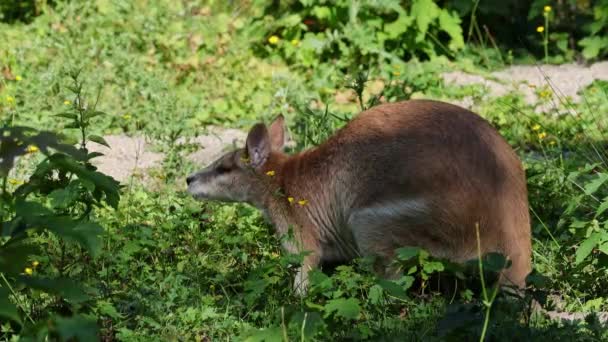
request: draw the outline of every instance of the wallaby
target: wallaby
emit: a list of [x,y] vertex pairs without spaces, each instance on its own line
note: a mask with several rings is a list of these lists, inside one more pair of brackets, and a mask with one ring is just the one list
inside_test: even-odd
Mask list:
[[286,136],[284,118],[280,115],[268,128],[262,123],[255,124],[248,134],[245,147],[226,154],[204,169],[187,177],[188,191],[198,199],[247,202],[262,210],[280,236],[292,229],[296,243],[284,242],[284,248],[293,253],[308,251],[296,276],[294,288],[301,293],[306,292],[308,271],[322,262],[347,261],[359,256],[375,255],[386,261],[392,260],[395,249],[405,246],[422,247],[434,256],[461,262],[477,258],[477,230],[483,254],[497,251],[509,258],[513,264],[501,274],[501,283],[524,287],[526,275],[531,271],[531,236],[525,175],[520,161],[511,147],[487,121],[472,112],[454,105],[430,100],[411,100],[402,102],[378,105],[361,113],[319,146],[291,156],[282,152]]

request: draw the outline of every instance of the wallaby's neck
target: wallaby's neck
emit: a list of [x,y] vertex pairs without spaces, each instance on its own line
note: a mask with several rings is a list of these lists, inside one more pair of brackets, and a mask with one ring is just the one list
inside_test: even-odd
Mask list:
[[275,171],[276,178],[274,179],[276,188],[275,194],[271,193],[266,202],[267,214],[279,234],[287,232],[291,226],[298,226],[298,228],[309,225],[317,226],[323,232],[339,225],[340,216],[339,207],[334,203],[336,199],[335,179],[333,179],[331,160],[326,158],[316,148],[295,155],[277,154],[269,157],[268,168]]

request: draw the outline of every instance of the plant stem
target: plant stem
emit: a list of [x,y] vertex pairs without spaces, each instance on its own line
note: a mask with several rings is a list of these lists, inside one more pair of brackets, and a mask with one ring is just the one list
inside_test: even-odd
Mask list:
[[14,297],[17,302],[17,304],[22,310],[33,325],[35,323],[34,321],[29,314],[25,309],[25,306],[21,303],[17,294],[6,278],[4,274],[0,272],[0,275],[4,281],[7,287],[10,291]]
[[481,246],[479,230],[479,225],[477,222],[476,227],[477,248],[478,256],[478,262],[479,266],[482,289],[483,297],[483,303],[485,307],[485,315],[484,322],[481,334],[479,341],[484,341],[486,336],[487,330],[489,324],[490,312],[492,305],[498,292],[499,285],[497,283],[494,287],[492,295],[488,298],[488,294],[483,271],[483,265],[481,251]]
[[549,23],[549,17],[548,13],[546,13],[544,14],[545,22],[545,26],[543,40],[544,49],[545,59],[545,63],[548,63],[548,49]]
[[473,27],[477,25],[476,18],[476,13],[480,0],[475,0],[472,10],[471,14],[471,18],[469,26],[469,30],[467,38],[467,43],[469,43],[473,32]]

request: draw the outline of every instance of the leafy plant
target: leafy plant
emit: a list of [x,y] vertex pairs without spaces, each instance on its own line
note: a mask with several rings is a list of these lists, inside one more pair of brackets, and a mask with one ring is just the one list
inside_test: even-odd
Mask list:
[[[64,143],[57,135],[50,132],[39,132],[31,128],[16,126],[5,126],[0,130],[1,142],[0,149],[2,189],[0,200],[2,236],[0,240],[0,276],[3,281],[0,288],[1,315],[21,327],[17,332],[24,336],[48,336],[68,340],[75,338],[82,340],[95,339],[98,330],[94,317],[89,313],[85,304],[90,298],[91,289],[70,278],[67,273],[72,262],[85,262],[85,257],[69,262],[64,258],[66,251],[78,246],[84,249],[95,259],[101,251],[100,237],[105,230],[92,218],[93,209],[106,206],[117,207],[119,200],[119,185],[115,180],[97,171],[90,161],[99,154],[89,153],[86,147],[87,139],[105,144],[102,138],[85,134],[92,118],[103,114],[85,103],[82,84],[77,72],[71,74],[73,84],[71,88],[76,98],[72,110],[57,115],[70,119],[69,127],[79,129],[82,136],[79,149]],[[42,271],[39,259],[43,251],[37,237],[51,233],[60,240],[62,255],[60,260],[48,260],[57,263],[54,271]],[[57,312],[35,317],[25,303],[21,294],[37,291],[47,293],[52,299]],[[44,155],[29,178],[23,182],[9,177],[18,157],[22,158],[39,152]],[[10,184],[24,183],[13,190],[8,189]]]
[[[452,54],[465,46],[459,17],[448,10],[440,8],[436,3],[430,0],[415,0],[404,6],[398,1],[364,2],[337,1],[330,6],[323,1],[289,1],[279,9],[272,6],[267,7],[266,16],[260,20],[269,23],[268,40],[261,43],[260,50],[270,54],[277,48],[287,60],[307,66],[313,66],[329,60],[335,60],[341,68],[346,68],[363,64],[373,64],[378,60],[394,60],[420,55],[430,57],[439,54]],[[446,40],[441,34],[448,36]]]

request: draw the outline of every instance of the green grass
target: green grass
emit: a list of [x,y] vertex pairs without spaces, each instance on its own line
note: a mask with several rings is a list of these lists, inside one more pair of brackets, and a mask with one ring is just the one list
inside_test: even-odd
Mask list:
[[[46,291],[14,281],[20,276],[0,278],[0,296],[10,290],[10,301],[17,306],[23,325],[0,318],[0,339],[12,340],[38,332],[59,339],[84,333],[86,324],[73,317],[96,323],[103,340],[266,340],[476,340],[481,333],[485,309],[480,291],[460,289],[453,298],[436,293],[433,278],[447,266],[420,253],[400,261],[412,267],[398,282],[382,282],[371,273],[369,260],[359,260],[326,273],[315,272],[307,298],[297,298],[290,286],[300,256],[284,254],[274,233],[255,209],[246,205],[195,202],[184,190],[184,176],[199,167],[185,159],[190,148],[176,143],[177,138],[198,136],[208,124],[242,128],[284,112],[299,149],[324,139],[360,110],[357,101],[337,102],[335,94],[346,91],[357,70],[337,65],[330,59],[306,68],[268,43],[268,32],[257,5],[234,7],[218,4],[199,5],[183,1],[60,2],[30,23],[0,24],[0,68],[4,68],[4,78],[0,80],[0,122],[6,127],[24,125],[67,135],[68,142],[78,143],[81,131],[68,128],[70,121],[54,115],[72,109],[76,99],[68,73],[79,69],[89,107],[99,97],[97,109],[108,114],[92,119],[87,134],[146,135],[166,156],[152,188],[134,179],[123,184],[117,209],[101,200],[89,217],[103,228],[97,254],[94,258],[82,245],[38,229],[26,235],[41,251],[25,255],[27,262],[37,261],[32,277],[69,277],[82,286],[84,300],[75,293]],[[608,178],[605,128],[608,105],[608,83],[598,81],[584,91],[584,101],[573,106],[578,115],[562,115],[566,106],[560,104],[548,115],[535,114],[533,106],[524,103],[522,94],[511,93],[499,98],[485,99],[482,86],[453,87],[442,83],[439,73],[456,68],[485,72],[474,67],[479,55],[462,52],[454,63],[441,56],[422,62],[417,60],[370,63],[364,70],[370,79],[362,98],[366,101],[374,96],[372,81],[382,81],[387,102],[419,96],[450,101],[472,96],[477,111],[492,123],[518,152],[526,167],[533,224],[534,270],[539,274],[527,293],[527,299],[534,297],[550,310],[556,304],[570,311],[608,311],[608,210]],[[512,300],[501,294],[493,306],[486,335],[488,340],[607,340],[606,329],[592,319],[573,324],[553,322],[540,315],[529,315],[526,300]],[[27,179],[43,156],[35,153],[23,158],[7,179]],[[60,210],[58,192],[52,197],[36,195],[38,203]],[[20,186],[8,181],[3,196]],[[75,216],[83,208],[63,208]],[[0,247],[8,241],[8,237],[0,237]],[[355,61],[340,60],[344,66]]]

